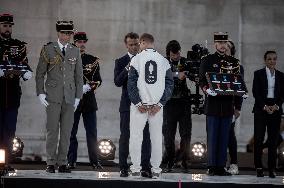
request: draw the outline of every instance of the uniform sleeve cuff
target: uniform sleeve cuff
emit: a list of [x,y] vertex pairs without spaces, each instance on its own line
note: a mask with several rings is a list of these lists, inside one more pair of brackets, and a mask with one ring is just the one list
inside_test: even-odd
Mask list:
[[159,102],[159,103],[156,104],[161,108],[164,106]]
[[138,103],[134,106],[139,107],[143,105],[142,102],[140,102]]

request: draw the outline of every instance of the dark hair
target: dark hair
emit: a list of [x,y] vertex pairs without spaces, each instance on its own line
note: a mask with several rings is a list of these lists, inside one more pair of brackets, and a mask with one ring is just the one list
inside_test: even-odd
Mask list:
[[140,37],[140,41],[146,41],[144,42],[154,43],[154,38],[151,34],[147,33],[143,33]]
[[264,60],[266,60],[268,54],[276,54],[277,55],[276,51],[272,50],[268,50],[270,51],[266,51],[264,55]]
[[233,41],[229,40],[228,43],[229,41],[232,46],[230,49],[231,56],[235,56],[236,52],[236,49],[234,44]]
[[171,51],[173,53],[175,54],[178,53],[181,49],[181,47],[178,41],[174,40],[170,40],[172,41],[169,41],[166,47],[166,55],[169,56]]
[[126,35],[124,39],[124,42],[127,43],[127,38],[134,39],[139,39],[139,35],[137,33],[131,32],[127,34]]

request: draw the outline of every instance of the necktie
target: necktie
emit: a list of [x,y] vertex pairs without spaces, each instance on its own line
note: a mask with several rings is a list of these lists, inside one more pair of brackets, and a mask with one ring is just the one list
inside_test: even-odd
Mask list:
[[62,53],[65,57],[65,47],[63,47],[62,49]]

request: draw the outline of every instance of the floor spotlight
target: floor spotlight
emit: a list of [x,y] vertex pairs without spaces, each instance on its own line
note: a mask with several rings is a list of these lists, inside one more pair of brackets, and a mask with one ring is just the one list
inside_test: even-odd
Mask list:
[[109,139],[103,139],[98,142],[98,158],[101,160],[114,160],[115,156],[116,147],[115,146],[111,140]]
[[191,162],[205,162],[205,158],[207,157],[207,153],[206,144],[205,144],[201,142],[196,142],[192,144],[191,149]]
[[5,166],[5,150],[4,149],[0,149],[0,177],[6,175],[8,172],[7,168]]
[[15,157],[22,157],[23,153],[24,144],[19,137],[15,137],[13,140],[12,156]]

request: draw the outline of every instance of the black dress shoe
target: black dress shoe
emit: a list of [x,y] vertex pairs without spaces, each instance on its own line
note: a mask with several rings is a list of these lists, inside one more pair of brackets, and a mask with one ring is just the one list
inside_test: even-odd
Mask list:
[[76,167],[76,163],[68,163],[67,166],[67,168],[71,169],[75,169]]
[[190,171],[189,170],[189,166],[187,162],[188,161],[183,161],[182,164],[182,173],[189,173]]
[[55,169],[54,165],[47,165],[46,170],[46,172],[51,173],[55,173]]
[[69,169],[66,165],[62,165],[58,167],[58,173],[71,173],[71,169]]
[[102,170],[103,168],[99,162],[98,163],[94,163],[91,165],[94,170]]
[[215,167],[209,167],[207,171],[207,175],[210,176],[214,176],[215,174]]
[[224,167],[217,167],[215,171],[215,175],[220,176],[231,176],[232,174],[226,171]]
[[163,171],[163,172],[168,173],[168,172],[172,172],[174,164],[173,162],[168,162],[167,166],[166,167]]
[[8,165],[5,167],[7,171],[12,172],[16,171],[15,170],[12,166]]
[[257,177],[264,177],[264,173],[262,168],[258,168],[256,169]]
[[127,169],[122,169],[120,172],[120,177],[128,177],[129,175],[129,173]]
[[269,177],[272,178],[276,178],[276,172],[274,170],[270,170],[269,173]]
[[146,169],[148,170],[141,170],[140,173],[141,171],[141,176],[147,178],[152,178],[152,174],[151,169]]

